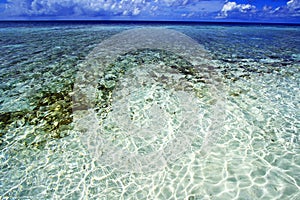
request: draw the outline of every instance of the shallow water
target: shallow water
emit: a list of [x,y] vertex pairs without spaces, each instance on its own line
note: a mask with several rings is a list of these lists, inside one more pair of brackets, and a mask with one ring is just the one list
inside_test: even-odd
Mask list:
[[[300,199],[300,138],[299,131],[300,67],[300,29],[296,26],[283,26],[173,25],[155,25],[155,27],[172,29],[185,34],[201,44],[206,51],[205,64],[213,67],[213,77],[205,76],[199,71],[194,71],[190,61],[171,52],[152,49],[137,50],[123,54],[98,73],[94,88],[97,95],[92,97],[93,106],[74,105],[74,86],[80,77],[89,57],[97,46],[111,37],[126,30],[151,25],[141,24],[21,24],[1,23],[0,28],[0,143],[0,197],[10,199]],[[140,162],[126,163],[124,159],[112,160],[112,153],[118,151],[137,154]],[[143,157],[149,155],[155,155],[154,163],[147,165]],[[76,127],[81,118],[86,122],[91,122],[89,126]],[[92,139],[94,146],[86,146],[86,138]],[[193,134],[193,141],[185,140],[188,134]],[[216,100],[216,96],[223,101],[220,105]],[[82,76],[90,81],[88,73]]]

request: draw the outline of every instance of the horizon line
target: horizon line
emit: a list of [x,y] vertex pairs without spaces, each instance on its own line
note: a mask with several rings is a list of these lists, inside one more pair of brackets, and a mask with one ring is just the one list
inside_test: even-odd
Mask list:
[[0,19],[0,22],[92,22],[99,23],[103,22],[108,23],[106,22],[118,23],[122,22],[123,23],[200,23],[205,23],[210,24],[208,23],[215,24],[262,24],[269,25],[267,24],[274,25],[295,25],[299,26],[300,22],[280,22],[254,21],[224,21],[202,20],[204,21],[198,20],[200,21],[192,20],[129,20],[125,19],[123,20],[117,19],[113,19],[109,20],[105,19],[100,20],[96,19],[32,19],[34,20],[26,19],[8,19],[6,20]]

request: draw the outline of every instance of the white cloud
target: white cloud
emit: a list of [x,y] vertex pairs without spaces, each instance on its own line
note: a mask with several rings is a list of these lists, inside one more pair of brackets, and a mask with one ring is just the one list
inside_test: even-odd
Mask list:
[[[34,0],[29,8],[31,15],[40,15],[55,14],[57,15],[62,14],[59,9],[67,8],[67,9],[71,8],[75,11],[74,14],[87,13],[96,13],[101,14],[101,12],[109,12],[106,14],[113,13],[123,13],[123,15],[128,15],[131,13],[134,15],[138,15],[142,10],[137,6],[145,3],[145,0],[136,0],[138,1],[130,0],[124,0],[120,1],[114,0],[61,0]],[[80,10],[80,12],[77,11]]]
[[[147,0],[8,0],[9,3],[4,6],[2,16],[12,17],[16,16],[41,17],[53,16],[54,17],[62,17],[66,16],[71,17],[108,16],[110,17],[123,15],[130,16],[142,16],[145,18],[150,17],[161,18],[159,17],[171,18],[175,18],[183,16],[191,17],[192,16],[198,17],[207,16],[214,12],[218,12],[223,7],[224,0],[151,0],[153,1]],[[185,13],[187,15],[181,15]]]
[[223,18],[227,17],[229,12],[234,11],[238,11],[242,13],[247,13],[247,12],[255,10],[257,8],[253,5],[249,4],[238,4],[235,2],[229,2],[225,3],[221,11],[221,12],[218,17],[225,17]]
[[161,4],[164,4],[168,6],[184,6],[189,4],[200,3],[207,1],[208,1],[212,2],[216,0],[201,0],[203,1],[195,0],[158,0],[157,2]]
[[299,3],[300,3],[298,0],[291,0],[287,2],[287,6],[290,8],[298,8],[299,7]]
[[281,7],[279,7],[275,8],[276,9],[272,12],[276,12],[282,9]]
[[135,8],[132,13],[133,15],[137,15],[142,11],[140,9],[136,8]]
[[183,5],[187,5],[188,1],[189,0],[184,0],[182,4]]
[[266,4],[263,8],[263,11],[266,12],[271,11],[272,10],[272,6],[267,6]]
[[287,6],[290,10],[294,11],[298,11],[299,13],[300,5],[300,1],[298,0],[291,0],[287,2]]
[[12,16],[16,15],[14,16],[24,15],[28,14],[28,8],[27,10],[28,4],[25,0],[8,0],[6,4],[5,5],[5,9],[3,13],[2,13],[3,15]]
[[176,3],[178,1],[174,0],[163,0],[163,2],[169,6],[170,6]]
[[268,9],[263,9],[263,11],[261,14],[262,17],[268,18],[272,17],[273,18],[279,18],[284,19],[292,17],[300,17],[300,1],[298,0],[291,0],[287,2],[285,6],[275,7],[277,8],[268,7]]
[[152,6],[151,9],[151,11],[156,11],[158,8],[158,6]]

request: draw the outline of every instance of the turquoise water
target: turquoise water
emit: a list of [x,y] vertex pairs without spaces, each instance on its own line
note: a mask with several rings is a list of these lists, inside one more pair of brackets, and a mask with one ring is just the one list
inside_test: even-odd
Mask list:
[[[300,199],[300,138],[299,134],[300,64],[300,26],[227,25],[141,24],[17,23],[0,23],[0,30],[0,186],[0,198],[5,199]],[[153,48],[131,48],[130,40],[140,44],[152,37]],[[157,37],[152,29],[147,32],[125,32],[134,28],[159,28]],[[154,49],[158,45],[165,41],[172,45],[167,48]],[[119,51],[120,47],[124,47],[120,54],[115,53],[115,58],[105,57]]]

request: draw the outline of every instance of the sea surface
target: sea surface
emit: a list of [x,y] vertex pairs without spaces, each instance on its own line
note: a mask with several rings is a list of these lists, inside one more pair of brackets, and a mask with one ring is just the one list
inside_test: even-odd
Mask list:
[[237,200],[267,199],[296,200],[300,198],[300,25],[189,23],[136,23],[47,22],[0,22],[0,199],[140,199]]

